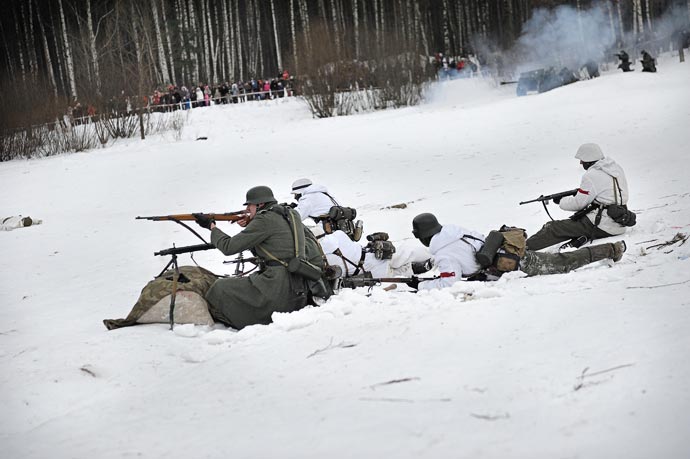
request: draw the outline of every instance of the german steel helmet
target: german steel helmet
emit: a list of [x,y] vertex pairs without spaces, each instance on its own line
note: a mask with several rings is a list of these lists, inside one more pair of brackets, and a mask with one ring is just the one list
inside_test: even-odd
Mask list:
[[243,205],[254,204],[258,204],[272,202],[277,202],[274,196],[272,191],[269,187],[265,186],[257,186],[248,190],[246,194],[246,201]]
[[417,239],[429,238],[441,231],[442,226],[434,215],[430,213],[423,213],[416,216],[413,220],[413,234]]

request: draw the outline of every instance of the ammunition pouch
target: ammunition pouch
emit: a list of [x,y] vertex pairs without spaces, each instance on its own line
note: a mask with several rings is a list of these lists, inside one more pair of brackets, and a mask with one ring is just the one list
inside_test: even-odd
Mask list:
[[628,210],[626,205],[615,204],[611,204],[606,207],[606,211],[608,216],[615,222],[620,225],[627,227],[633,227],[636,223],[636,215],[633,211]]
[[390,260],[396,251],[395,247],[392,242],[389,241],[389,235],[384,232],[377,232],[366,236],[369,242],[366,247],[366,251],[374,254],[375,258],[381,260]]
[[321,278],[323,271],[319,267],[314,265],[308,261],[302,258],[292,258],[287,264],[287,270],[291,273],[298,274],[306,279],[311,281],[315,281]]
[[323,227],[326,234],[330,234],[338,230],[345,232],[353,241],[358,241],[361,239],[363,228],[362,220],[354,221],[357,215],[356,209],[348,207],[338,206],[331,206],[327,215],[322,220]]

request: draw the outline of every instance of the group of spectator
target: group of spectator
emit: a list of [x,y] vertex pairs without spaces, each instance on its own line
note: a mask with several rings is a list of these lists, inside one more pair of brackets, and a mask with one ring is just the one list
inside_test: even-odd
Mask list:
[[443,55],[443,53],[436,53],[433,62],[439,76],[439,78],[449,79],[470,77],[476,75],[479,69],[478,64],[468,57],[451,57]]
[[240,103],[255,100],[268,100],[293,95],[294,78],[286,70],[276,78],[264,79],[258,79],[252,78],[246,81],[226,82],[216,85],[201,84],[190,86],[183,85],[179,87],[171,84],[167,86],[166,90],[155,90],[152,96],[147,101],[147,105],[154,111],[170,111],[180,109],[184,110],[193,108],[209,106],[213,104],[221,104]]
[[[183,85],[179,86],[170,84],[164,89],[156,89],[151,96],[143,96],[142,102],[144,107],[150,111],[161,112],[209,106],[213,104],[219,104],[242,103],[247,101],[275,99],[294,95],[294,78],[289,75],[288,71],[284,70],[278,77],[267,79],[258,79],[252,78],[246,81],[226,82],[216,85],[210,85],[202,83],[195,85]],[[119,97],[115,96],[106,101],[105,106],[99,110],[92,104],[84,105],[76,100],[68,106],[66,116],[71,125],[78,125],[89,122],[91,118],[99,113],[109,113],[116,116],[125,113],[131,113],[135,108],[130,98],[123,91]]]

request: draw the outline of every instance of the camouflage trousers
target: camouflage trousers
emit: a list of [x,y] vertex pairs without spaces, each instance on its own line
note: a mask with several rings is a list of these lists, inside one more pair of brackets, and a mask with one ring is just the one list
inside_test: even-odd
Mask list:
[[600,244],[568,252],[558,253],[546,253],[527,250],[525,255],[520,262],[520,270],[524,272],[529,276],[553,274],[566,273],[585,265],[604,259],[612,259],[614,255],[614,251],[613,244]]
[[533,251],[538,250],[582,236],[585,236],[589,240],[599,239],[609,237],[610,235],[596,226],[586,216],[576,221],[569,219],[552,221],[548,222],[536,233],[526,240],[527,249]]

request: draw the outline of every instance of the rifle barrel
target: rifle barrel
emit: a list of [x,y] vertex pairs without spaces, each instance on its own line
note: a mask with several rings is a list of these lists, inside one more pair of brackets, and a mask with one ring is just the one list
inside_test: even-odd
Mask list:
[[[195,221],[196,219],[192,213],[187,214],[176,214],[157,216],[138,216],[134,219],[141,219],[155,221]],[[199,212],[199,213],[210,217],[217,221],[237,221],[241,219],[246,215],[246,211],[241,211],[222,213],[211,213]]]

